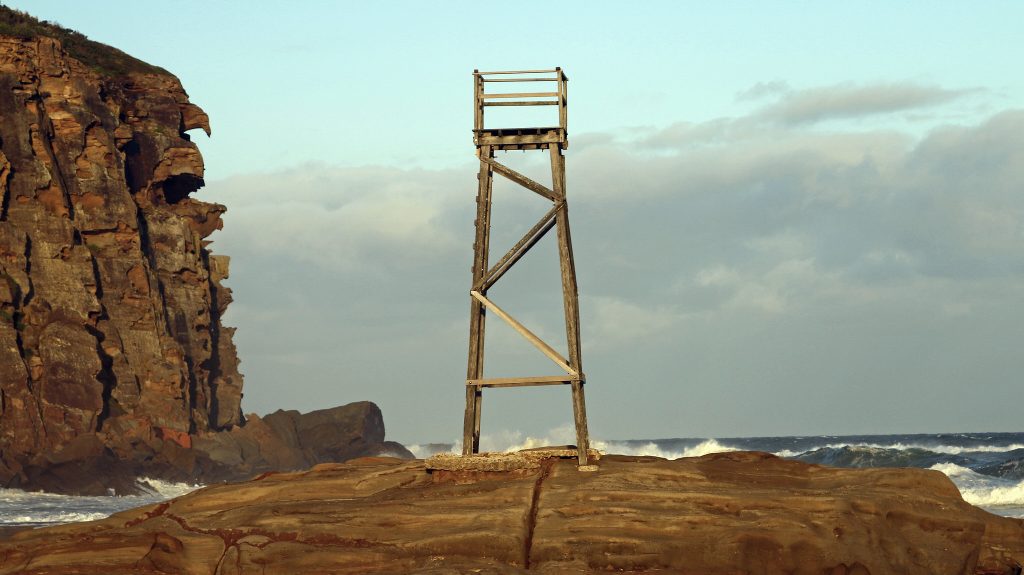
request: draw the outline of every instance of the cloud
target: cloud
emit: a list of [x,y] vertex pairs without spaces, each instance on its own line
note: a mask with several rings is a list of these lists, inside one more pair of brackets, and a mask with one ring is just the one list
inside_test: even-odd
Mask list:
[[736,94],[737,101],[743,101],[758,100],[764,98],[786,93],[792,91],[788,83],[784,81],[776,80],[777,81],[757,82],[752,86]]
[[666,305],[648,301],[637,303],[620,297],[600,296],[586,297],[581,304],[591,310],[587,334],[588,338],[586,351],[608,351],[624,344],[632,344],[663,333],[683,319],[680,313],[670,304]]
[[[897,132],[819,133],[768,126],[729,136],[718,146],[693,148],[679,142],[671,151],[652,155],[632,153],[627,146],[582,152],[574,161],[571,181],[578,182],[589,201],[613,205],[642,220],[651,232],[659,229],[649,223],[675,213],[679,229],[674,239],[692,238],[702,243],[718,238],[717,252],[730,245],[748,253],[756,243],[784,232],[813,239],[814,255],[829,265],[852,266],[866,254],[889,250],[926,275],[1001,273],[1021,264],[1022,204],[1018,185],[1024,175],[1024,158],[1018,130],[1024,129],[1024,111],[1009,111],[996,115],[978,125],[937,129],[919,140]],[[665,143],[680,133],[671,129],[672,137],[659,133],[649,137]],[[639,213],[654,205],[660,213]]]
[[[854,132],[818,129],[816,121],[953,102],[962,90],[894,86],[790,92],[745,116],[677,124],[625,140],[609,134],[590,135],[587,146],[568,151],[567,168],[592,422],[602,437],[894,431],[943,431],[988,427],[992,421],[1013,421],[1017,378],[1024,275],[1024,110],[1007,110],[973,122],[935,127],[921,136],[883,124]],[[418,440],[451,437],[461,418],[476,169],[472,160],[451,171],[315,166],[211,182],[203,195],[229,205],[225,230],[216,235],[216,251],[232,255],[233,311],[247,385],[247,410],[282,406],[310,409],[357,399],[376,400],[399,435]],[[552,239],[548,236],[501,282],[496,297],[503,307],[555,344],[562,337],[560,294]],[[521,429],[519,417],[550,426],[564,420],[569,405],[558,389],[493,395],[502,407],[488,412],[489,429]],[[499,253],[543,212],[543,201],[525,194],[497,198],[494,249]],[[534,351],[490,324],[487,367],[516,372]],[[622,422],[621,412],[648,413],[644,422]],[[523,168],[542,182],[543,165]],[[551,373],[542,356],[532,374]],[[656,422],[683,422],[668,432]]]
[[230,205],[232,224],[228,232],[215,236],[228,251],[255,250],[265,255],[298,259],[313,265],[347,272],[376,271],[430,261],[457,248],[459,239],[445,218],[461,211],[454,204],[457,190],[467,187],[458,174],[442,171],[406,170],[378,167],[346,169],[314,164],[275,173],[237,176],[218,182],[214,185],[217,200]]
[[[941,105],[977,92],[977,90],[950,90],[935,86],[904,82],[898,83],[859,85],[848,83],[796,91],[774,90],[783,95],[778,101],[761,109],[758,115],[763,119],[791,126],[810,124],[837,119],[850,119],[909,111]],[[765,89],[752,88],[756,94],[767,93]]]
[[[783,130],[791,130],[788,135],[809,137],[813,135],[800,129],[835,120],[866,120],[881,121],[901,113],[903,118],[924,122],[942,121],[943,117],[934,113],[946,105],[986,92],[980,89],[947,89],[938,86],[908,82],[864,84],[847,83],[796,90],[783,81],[757,83],[736,95],[737,102],[749,102],[758,104],[749,114],[737,117],[727,117],[701,122],[680,122],[642,138],[639,143],[647,148],[673,148],[735,144],[745,139]],[[856,137],[857,133],[846,133],[846,137]],[[836,137],[841,132],[834,132],[829,136]]]

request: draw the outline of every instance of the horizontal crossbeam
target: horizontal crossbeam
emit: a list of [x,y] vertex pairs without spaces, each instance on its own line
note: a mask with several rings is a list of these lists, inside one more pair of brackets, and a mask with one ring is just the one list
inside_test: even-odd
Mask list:
[[583,378],[571,376],[540,376],[538,377],[520,377],[477,379],[473,379],[467,380],[467,386],[488,387],[514,387],[533,386],[572,384],[575,381],[581,381]]
[[484,94],[481,96],[485,99],[497,99],[520,98],[537,98],[558,97],[561,95],[557,92],[527,92],[525,93],[500,93]]
[[480,72],[478,71],[474,72],[474,75],[494,75],[501,74],[505,75],[512,74],[543,73],[551,73],[558,72],[561,70],[558,68],[554,69],[538,70],[526,70],[504,71],[488,71]]
[[532,81],[553,82],[560,80],[556,77],[524,77],[522,78],[484,78],[482,82],[528,82]]
[[490,158],[482,156],[479,159],[490,166],[493,171],[514,182],[554,202],[561,200],[560,196],[550,189],[518,172]]
[[581,375],[574,368],[570,366],[567,360],[527,328],[479,292],[475,290],[470,292],[471,296],[481,303],[490,311],[494,313],[506,322],[517,332],[555,363],[569,374],[575,376]]
[[554,106],[560,103],[556,101],[506,101],[502,102],[486,102],[482,105],[489,107],[500,106]]

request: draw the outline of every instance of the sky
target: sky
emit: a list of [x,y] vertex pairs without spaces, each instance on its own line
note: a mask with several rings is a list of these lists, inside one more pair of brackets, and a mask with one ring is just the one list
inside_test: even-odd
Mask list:
[[[1020,431],[1024,356],[1024,77],[1019,72],[1024,4],[1013,2],[512,2],[266,2],[7,0],[5,4],[61,24],[171,71],[211,117],[212,137],[194,136],[206,160],[206,185],[197,198],[226,204],[225,229],[213,235],[213,252],[230,255],[234,301],[224,320],[234,327],[245,380],[244,411],[263,414],[280,408],[312,410],[364,399],[381,405],[390,439],[412,444],[461,438],[477,166],[472,139],[472,70],[563,67],[570,79],[567,185],[580,294],[583,352],[591,436],[602,439],[988,431]],[[557,257],[552,233],[490,291],[490,297],[545,339],[564,346]],[[568,387],[484,391],[483,443],[524,435],[544,436],[572,421]],[[488,324],[487,377],[558,374],[557,368],[493,317]],[[500,256],[546,209],[545,201],[500,179],[495,187],[493,250]],[[544,154],[514,152],[497,158],[540,181],[551,181]]]

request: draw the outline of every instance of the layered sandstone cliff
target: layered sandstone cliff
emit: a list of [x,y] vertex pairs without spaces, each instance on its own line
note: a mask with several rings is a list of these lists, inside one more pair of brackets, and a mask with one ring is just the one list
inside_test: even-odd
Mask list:
[[950,575],[1019,573],[1019,562],[1024,560],[1024,520],[994,516],[965,503],[954,485],[938,471],[913,469],[835,469],[754,453],[729,453],[674,461],[606,456],[596,472],[582,473],[570,460],[546,460],[536,468],[502,472],[428,472],[422,463],[381,458],[321,466],[305,473],[269,475],[247,483],[212,486],[166,503],[125,512],[100,521],[18,533],[0,547],[0,573],[42,574],[47,573],[113,574],[168,573],[210,574],[281,573],[363,574],[368,573],[675,573],[695,575],[786,574],[829,575]]
[[211,133],[207,115],[189,100],[177,77],[72,31],[0,6],[0,486],[89,494],[135,492],[138,476],[201,482],[243,478],[269,470],[291,469],[385,452],[412,457],[401,445],[384,442],[383,417],[375,404],[363,402],[301,414],[291,410],[244,418],[241,411],[242,383],[231,329],[220,323],[232,295],[221,283],[228,275],[228,257],[211,253],[207,237],[220,227],[224,206],[191,197],[203,184],[204,162],[188,132],[199,129]]
[[171,440],[185,445],[189,433],[228,429],[242,422],[240,406],[242,383],[231,330],[219,322],[232,296],[220,283],[228,275],[228,257],[211,254],[206,237],[221,227],[222,205],[196,200],[190,195],[203,185],[203,161],[187,131],[210,130],[206,114],[192,103],[176,78],[150,66],[114,75],[71,57],[56,38],[0,37],[0,305],[0,482],[17,484],[19,475],[41,454],[55,454],[86,435],[116,451],[133,451],[133,443]]

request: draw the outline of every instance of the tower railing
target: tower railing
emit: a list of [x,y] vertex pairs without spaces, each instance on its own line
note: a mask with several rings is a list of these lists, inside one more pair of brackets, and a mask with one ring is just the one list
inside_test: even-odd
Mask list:
[[[474,140],[477,145],[495,145],[528,143],[502,140],[503,136],[518,135],[546,135],[544,141],[528,142],[534,144],[548,144],[554,137],[564,150],[567,145],[567,77],[559,67],[550,70],[495,71],[487,72],[474,71]],[[557,106],[558,125],[526,128],[488,128],[486,124],[486,109],[490,107],[519,107],[524,106]],[[537,82],[552,86],[550,90],[540,91],[533,89]],[[499,147],[499,149],[524,149],[520,148],[509,148]]]

